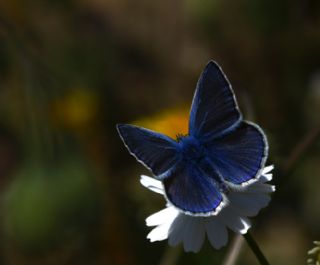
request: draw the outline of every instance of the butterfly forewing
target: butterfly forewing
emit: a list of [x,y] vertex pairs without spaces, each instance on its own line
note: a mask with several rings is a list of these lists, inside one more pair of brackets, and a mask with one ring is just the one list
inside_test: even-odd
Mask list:
[[166,136],[162,134],[158,133],[137,126],[122,124],[116,126],[123,141],[131,154],[135,156],[137,160],[143,164],[152,171],[156,178],[161,179],[166,177],[170,170],[175,164],[177,161],[177,142]]
[[189,134],[199,138],[201,137],[212,138],[222,135],[236,126],[241,121],[241,115],[236,102],[233,91],[229,82],[220,67],[215,62],[210,61],[205,68],[198,81],[190,113],[189,130]]

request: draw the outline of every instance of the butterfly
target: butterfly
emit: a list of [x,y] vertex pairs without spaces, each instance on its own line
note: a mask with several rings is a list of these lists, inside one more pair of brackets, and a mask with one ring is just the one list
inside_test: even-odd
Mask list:
[[118,133],[129,151],[136,159],[151,171],[156,179],[162,181],[167,201],[186,214],[196,216],[209,216],[218,214],[228,203],[228,192],[233,189],[239,189],[257,180],[261,174],[267,158],[268,146],[266,136],[260,127],[254,123],[243,120],[231,85],[223,71],[215,61],[209,61],[199,78],[193,100],[190,113],[188,135],[179,137],[175,140],[165,135],[138,126],[123,124],[117,124]]

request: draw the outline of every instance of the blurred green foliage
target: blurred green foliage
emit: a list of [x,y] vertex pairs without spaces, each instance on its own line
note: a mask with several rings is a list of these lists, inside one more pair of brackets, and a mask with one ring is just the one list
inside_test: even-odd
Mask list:
[[[277,191],[270,206],[255,219],[254,233],[272,264],[303,264],[313,240],[320,238],[319,185],[320,145],[318,136],[295,161],[295,146],[304,146],[305,136],[315,135],[319,131],[320,81],[320,2],[315,0],[277,1],[273,0],[205,1],[92,0],[44,1],[35,0],[29,1],[11,0],[0,2],[0,174],[1,194],[0,263],[12,265],[33,264],[160,264],[169,253],[164,242],[151,244],[145,239],[148,229],[144,225],[144,218],[164,206],[164,202],[139,186],[139,174],[147,172],[130,157],[120,141],[115,129],[116,122],[141,122],[173,133],[178,128],[162,127],[170,123],[182,128],[187,117],[181,115],[190,103],[198,76],[208,60],[214,59],[222,66],[232,83],[246,118],[257,121],[266,131],[270,142],[270,163],[274,163],[277,169],[274,181]],[[206,245],[199,254],[179,254],[174,264],[220,264],[227,248],[217,251]],[[245,248],[239,258],[239,264],[256,264],[253,255]]]
[[41,165],[28,164],[20,169],[9,189],[6,193],[5,204],[5,212],[4,223],[9,237],[23,248],[32,250],[40,248],[42,249],[51,245],[52,241],[63,240],[71,231],[73,234],[75,229],[83,227],[86,222],[93,221],[93,216],[95,216],[97,195],[87,172],[81,163],[66,159],[63,164],[53,168],[45,168]]

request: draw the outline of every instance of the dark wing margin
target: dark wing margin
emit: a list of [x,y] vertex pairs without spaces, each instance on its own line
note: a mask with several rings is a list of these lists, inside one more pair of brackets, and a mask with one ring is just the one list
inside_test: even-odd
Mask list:
[[140,127],[131,125],[123,124],[118,124],[117,129],[122,140],[129,151],[137,160],[150,170],[151,170],[157,179],[161,179],[165,178],[177,161],[177,143],[172,139],[162,134]]
[[230,83],[219,65],[213,61],[210,61],[206,66],[199,79],[197,85],[190,112],[189,130],[189,134],[197,138],[203,137],[212,139],[222,135],[236,127],[242,119],[242,116],[240,112]]
[[174,206],[186,214],[194,216],[209,216],[218,214],[222,208],[226,205],[227,200],[225,196],[220,192],[217,184],[213,178],[206,176],[198,169],[194,165],[181,161],[178,164],[168,177],[163,181],[166,199]]
[[208,143],[205,145],[209,156],[213,164],[215,169],[223,179],[230,183],[232,185],[236,185],[244,186],[257,180],[261,173],[265,165],[268,153],[268,145],[266,137],[261,128],[255,124],[243,121],[235,130],[228,134]]

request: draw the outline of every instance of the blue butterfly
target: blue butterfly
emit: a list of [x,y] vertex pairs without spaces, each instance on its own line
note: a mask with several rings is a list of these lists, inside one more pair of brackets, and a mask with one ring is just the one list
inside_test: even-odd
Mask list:
[[242,115],[237,104],[231,85],[222,70],[217,63],[210,61],[205,68],[198,81],[190,112],[189,129],[188,135],[174,140],[167,136],[147,129],[131,125],[118,124],[117,129],[125,145],[133,156],[153,173],[155,178],[162,181],[167,200],[177,208],[187,214],[195,216],[205,216],[216,215],[228,202],[227,195],[230,190],[243,187],[257,180],[261,173],[266,161],[268,149],[267,139],[261,128],[254,124],[243,120]]

